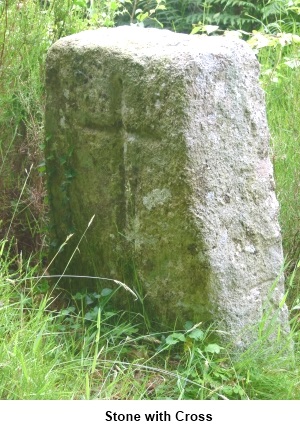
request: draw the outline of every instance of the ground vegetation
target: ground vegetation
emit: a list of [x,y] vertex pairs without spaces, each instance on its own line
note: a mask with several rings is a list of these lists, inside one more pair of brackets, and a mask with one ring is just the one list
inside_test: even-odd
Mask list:
[[[262,2],[199,0],[93,0],[0,0],[0,334],[0,399],[300,399],[299,361],[300,257],[299,143],[300,93],[299,87],[300,61],[299,41],[300,1],[272,0]],[[225,34],[244,38],[255,51],[261,65],[261,82],[266,94],[267,111],[271,134],[271,155],[275,172],[285,255],[286,294],[285,299],[290,308],[291,335],[283,342],[280,330],[271,346],[267,341],[269,330],[275,330],[266,314],[257,328],[258,340],[239,357],[235,356],[230,345],[220,345],[214,339],[214,327],[204,327],[198,322],[188,320],[181,331],[175,326],[167,330],[152,322],[141,304],[140,311],[133,313],[115,311],[111,299],[124,284],[100,286],[97,293],[82,292],[71,295],[64,294],[62,277],[50,279],[48,255],[48,208],[45,165],[43,151],[45,140],[43,129],[45,95],[44,90],[44,70],[47,50],[58,38],[86,29],[124,24],[159,27],[187,33]]]

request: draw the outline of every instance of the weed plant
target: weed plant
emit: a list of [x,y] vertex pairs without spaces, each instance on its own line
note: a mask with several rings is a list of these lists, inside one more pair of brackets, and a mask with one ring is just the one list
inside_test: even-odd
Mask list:
[[[100,0],[93,2],[94,7],[88,6],[85,0],[49,0],[45,1],[27,0],[8,0],[0,2],[0,185],[1,189],[0,202],[0,234],[5,234],[17,204],[18,210],[10,227],[11,236],[15,236],[17,250],[30,253],[41,249],[45,235],[45,219],[47,212],[47,200],[44,184],[45,168],[43,158],[44,135],[43,130],[44,106],[44,69],[47,50],[55,41],[61,37],[87,29],[103,26],[111,26],[121,3],[116,0],[104,1]],[[28,172],[31,167],[31,174],[21,201],[18,198]]]
[[267,48],[260,51],[260,60],[262,72],[262,82],[266,96],[268,121],[271,134],[271,157],[273,162],[276,185],[276,192],[280,205],[280,222],[282,229],[283,242],[287,265],[287,285],[290,290],[289,301],[290,306],[298,298],[300,293],[297,266],[300,256],[300,202],[299,197],[300,175],[299,167],[300,163],[300,150],[299,146],[300,134],[299,129],[300,107],[300,91],[298,83],[300,78],[299,57],[299,46],[295,44],[285,48]]
[[271,346],[263,334],[245,353],[233,360],[229,349],[211,341],[212,328],[204,329],[201,324],[187,322],[183,331],[153,332],[146,329],[143,315],[124,312],[116,312],[109,302],[114,290],[105,288],[96,293],[79,293],[66,297],[58,287],[51,289],[46,279],[37,275],[39,268],[19,258],[9,259],[8,247],[12,245],[5,239],[0,244],[1,267],[0,272],[1,298],[0,303],[0,399],[299,399],[300,393],[298,368],[299,360],[297,331],[291,331],[296,345],[296,353],[288,348],[284,350]]

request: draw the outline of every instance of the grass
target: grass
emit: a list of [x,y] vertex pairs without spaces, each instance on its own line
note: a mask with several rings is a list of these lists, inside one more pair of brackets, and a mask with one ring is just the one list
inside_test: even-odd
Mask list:
[[299,260],[300,254],[300,203],[298,194],[300,183],[300,173],[299,169],[300,159],[300,150],[299,146],[300,134],[299,126],[300,110],[300,91],[298,83],[300,78],[300,69],[295,70],[287,69],[285,73],[284,82],[278,84],[272,85],[272,88],[267,89],[267,104],[268,118],[272,136],[273,153],[278,194],[281,205],[281,218],[283,229],[283,233],[285,248],[288,254],[296,260]]
[[299,359],[298,348],[299,332],[295,330],[292,335],[296,346],[295,354],[288,348],[283,350],[270,344],[263,335],[240,357],[233,359],[228,349],[210,341],[211,329],[204,330],[199,323],[196,327],[189,321],[182,332],[149,332],[145,328],[143,315],[117,312],[110,305],[111,290],[105,288],[97,293],[77,293],[72,297],[61,297],[62,291],[57,288],[51,290],[46,279],[36,277],[39,267],[32,268],[30,262],[7,259],[8,249],[12,244],[8,241],[0,241],[1,258],[0,281],[1,288],[0,307],[0,399],[296,399],[300,398]]
[[300,135],[299,127],[300,109],[300,90],[299,86],[300,72],[300,67],[292,68],[285,64],[285,58],[292,58],[297,59],[299,55],[298,47],[294,45],[280,49],[280,53],[273,48],[267,48],[261,52],[260,58],[262,71],[272,70],[271,79],[269,74],[263,75],[263,85],[266,93],[267,113],[271,136],[271,156],[273,161],[277,195],[280,205],[280,221],[282,232],[284,251],[288,268],[286,272],[287,278],[287,284],[290,290],[289,304],[292,308],[294,302],[300,297],[300,288],[298,272],[294,270],[297,266],[300,256],[300,201],[299,197],[300,175],[300,149],[299,145]]
[[[47,198],[44,186],[45,168],[43,158],[43,147],[44,143],[43,124],[45,98],[44,91],[44,69],[47,50],[58,38],[87,29],[102,26],[111,26],[119,4],[118,0],[98,0],[94,2],[95,6],[88,10],[84,0],[57,0],[45,1],[27,0],[21,1],[7,0],[0,2],[0,169],[1,189],[5,190],[0,196],[0,234],[7,230],[14,211],[18,208],[11,229],[11,236],[17,239],[16,245],[19,251],[30,253],[41,248],[45,235],[44,227],[47,214]],[[21,201],[17,201],[30,166],[33,166],[30,178]]]
[[[111,304],[112,290],[105,285],[98,293],[83,292],[67,297],[59,287],[54,289],[41,274],[45,274],[44,254],[47,218],[47,199],[44,188],[43,135],[43,112],[44,108],[43,75],[45,57],[48,47],[59,37],[99,25],[112,25],[116,12],[116,2],[95,2],[100,8],[88,13],[82,3],[68,0],[52,0],[50,8],[40,8],[39,2],[29,0],[22,2],[0,2],[0,161],[1,194],[0,199],[0,345],[0,399],[300,399],[299,354],[300,332],[298,326],[300,303],[300,285],[297,267],[300,255],[300,202],[298,198],[300,153],[298,128],[300,108],[299,70],[283,66],[278,70],[279,82],[273,82],[266,76],[264,82],[267,99],[267,109],[272,138],[272,157],[274,162],[278,196],[281,204],[281,223],[288,266],[287,279],[292,331],[286,346],[280,338],[271,345],[258,326],[259,339],[239,357],[233,356],[229,346],[212,343],[213,327],[205,329],[188,321],[183,332],[163,332],[159,329],[154,330],[145,313],[116,312]],[[261,53],[262,70],[274,67],[274,52],[270,49]],[[294,343],[294,353],[290,347],[291,338]]]

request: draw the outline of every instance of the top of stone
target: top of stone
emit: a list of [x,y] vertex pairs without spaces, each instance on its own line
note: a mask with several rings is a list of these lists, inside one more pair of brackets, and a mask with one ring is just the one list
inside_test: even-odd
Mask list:
[[133,26],[123,26],[114,28],[103,28],[95,30],[88,30],[61,39],[53,45],[55,49],[66,49],[70,48],[84,50],[103,48],[113,49],[131,54],[138,54],[144,56],[163,56],[167,54],[169,56],[176,56],[180,53],[188,53],[194,55],[206,53],[212,53],[214,54],[223,53],[229,50],[231,53],[240,51],[247,52],[252,58],[256,58],[254,54],[247,44],[243,41],[237,38],[222,36],[190,35],[172,32],[168,30],[155,29],[151,28],[144,28]]

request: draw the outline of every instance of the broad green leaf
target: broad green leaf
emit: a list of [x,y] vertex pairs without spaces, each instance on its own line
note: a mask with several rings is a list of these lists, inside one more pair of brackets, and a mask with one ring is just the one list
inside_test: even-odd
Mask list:
[[82,8],[86,8],[87,5],[85,0],[73,0],[73,4]]
[[86,294],[77,292],[74,296],[73,296],[75,300],[80,300],[86,297]]
[[293,34],[292,37],[292,41],[295,43],[300,43],[300,36],[295,34]]
[[166,343],[169,345],[173,345],[178,343],[179,342],[185,342],[186,338],[185,337],[182,333],[174,333],[170,335],[166,338]]
[[192,330],[189,334],[188,332],[188,337],[192,339],[198,340],[202,340],[204,337],[204,332],[202,330],[198,329],[196,329]]
[[101,296],[105,297],[106,296],[110,295],[113,291],[112,289],[108,288],[104,288],[101,292]]
[[223,348],[216,344],[210,344],[205,347],[205,352],[213,353],[218,354],[220,353],[221,349],[223,349]]
[[219,28],[219,26],[215,25],[205,25],[203,28],[204,32],[205,30],[207,34],[210,34],[218,30]]
[[74,312],[75,311],[75,307],[73,306],[71,306],[67,308],[62,310],[61,313],[61,315],[69,315],[69,314]]
[[186,321],[184,325],[184,329],[187,330],[193,329],[192,328],[194,325],[195,324],[191,321]]
[[91,304],[95,301],[94,298],[88,295],[86,295],[86,303],[87,305]]
[[149,17],[149,13],[147,11],[146,13],[142,13],[138,15],[138,17],[139,21],[143,21],[147,18]]
[[190,34],[192,35],[197,33],[202,30],[202,26],[197,26],[193,27],[193,28]]

